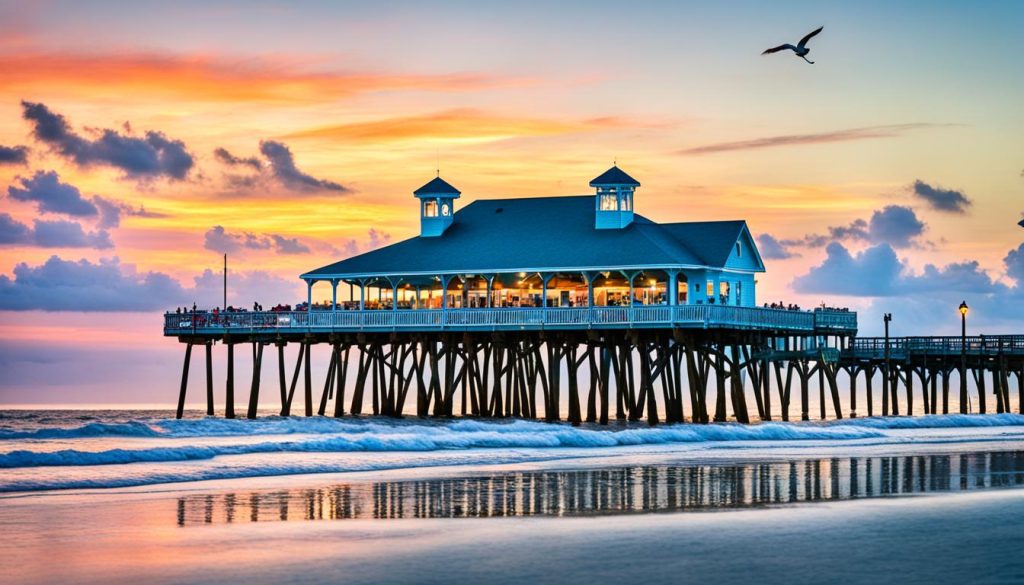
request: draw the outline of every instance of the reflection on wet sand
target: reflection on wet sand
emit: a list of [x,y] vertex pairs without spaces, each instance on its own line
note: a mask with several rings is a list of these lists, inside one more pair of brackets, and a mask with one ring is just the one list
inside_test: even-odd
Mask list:
[[877,497],[893,495],[1024,486],[1024,450],[956,455],[930,455],[817,459],[732,465],[640,466],[567,471],[500,472],[482,476],[435,479],[344,483],[321,488],[183,496],[177,502],[177,525],[295,520],[443,518],[521,516],[579,516],[694,511]]

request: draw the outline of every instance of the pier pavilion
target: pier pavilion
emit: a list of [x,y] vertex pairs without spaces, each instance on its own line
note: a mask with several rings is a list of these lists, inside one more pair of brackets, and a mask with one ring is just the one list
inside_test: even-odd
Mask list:
[[[264,346],[276,346],[282,415],[289,415],[301,373],[305,414],[326,414],[331,401],[333,415],[362,414],[368,397],[373,413],[399,417],[414,409],[416,415],[544,418],[556,420],[606,422],[611,418],[668,422],[751,421],[747,399],[752,396],[759,420],[772,420],[772,379],[776,382],[781,418],[788,421],[792,383],[799,382],[801,419],[809,419],[809,381],[817,374],[821,418],[830,402],[835,417],[843,417],[836,376],[845,370],[855,390],[858,376],[865,373],[868,413],[872,415],[871,380],[876,370],[883,376],[883,411],[898,413],[895,386],[903,379],[911,403],[914,369],[900,369],[888,351],[880,359],[873,343],[856,339],[857,317],[855,312],[819,309],[806,311],[757,307],[757,277],[765,268],[745,221],[657,223],[634,212],[634,200],[640,183],[615,165],[591,181],[592,195],[478,200],[457,211],[460,191],[438,175],[414,192],[420,223],[419,236],[306,272],[307,302],[296,311],[166,313],[163,333],[187,344],[177,414],[182,415],[193,345],[206,347],[207,413],[213,415],[212,348],[218,341],[227,347],[227,417],[234,417],[234,345],[252,343],[254,363],[247,416],[256,417]],[[960,361],[959,376],[965,380],[968,363],[976,379],[991,370],[1000,411],[1009,411],[1008,376],[1016,374],[1024,398],[1024,339],[1011,338],[999,344],[998,373],[986,350]],[[330,347],[330,363],[319,401],[314,400],[309,355],[319,345]],[[300,346],[289,385],[284,350],[289,342]],[[330,285],[331,302],[313,304],[313,287]],[[944,371],[944,388],[955,365],[950,357],[928,371]],[[931,397],[924,395],[925,412],[936,412],[934,373]],[[848,415],[858,414],[854,390]]]

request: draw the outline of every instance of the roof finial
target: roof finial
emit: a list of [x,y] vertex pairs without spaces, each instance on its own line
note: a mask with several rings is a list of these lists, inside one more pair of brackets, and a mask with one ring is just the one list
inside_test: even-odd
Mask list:
[[436,151],[436,176],[439,177],[439,171],[440,173],[439,164],[439,148],[437,148]]

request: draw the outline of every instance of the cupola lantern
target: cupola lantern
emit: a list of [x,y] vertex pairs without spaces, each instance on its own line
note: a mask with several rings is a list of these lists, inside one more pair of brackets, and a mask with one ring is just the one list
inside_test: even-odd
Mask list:
[[634,189],[641,185],[617,166],[614,166],[590,182],[590,186],[596,188],[595,205],[595,229],[619,229],[624,228],[631,224],[634,216],[633,207],[633,199]]
[[420,202],[421,232],[421,237],[434,237],[441,236],[452,223],[454,214],[454,200],[460,197],[460,191],[438,176],[413,192]]

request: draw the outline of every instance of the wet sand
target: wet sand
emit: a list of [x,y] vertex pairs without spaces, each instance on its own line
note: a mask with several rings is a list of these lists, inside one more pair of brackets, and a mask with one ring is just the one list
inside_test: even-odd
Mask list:
[[1024,583],[1024,458],[1018,450],[892,457],[810,458],[670,465],[651,460],[599,465],[568,462],[243,479],[105,490],[7,494],[0,499],[0,557],[5,560],[0,582],[8,583],[580,583],[638,581],[649,583],[711,582],[716,583]]

